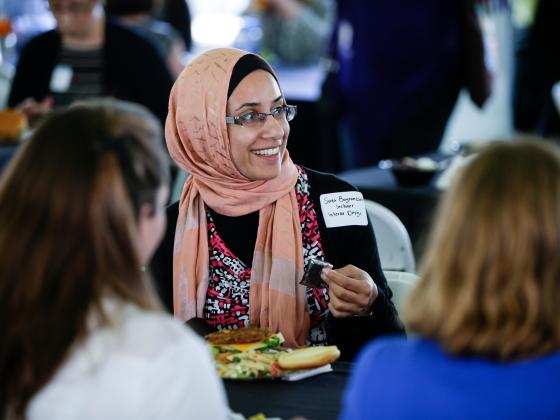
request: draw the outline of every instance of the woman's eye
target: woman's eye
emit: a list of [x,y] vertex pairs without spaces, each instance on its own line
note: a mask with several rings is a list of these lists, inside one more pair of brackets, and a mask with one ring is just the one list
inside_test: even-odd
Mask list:
[[272,108],[271,114],[275,115],[273,116],[278,116],[282,114],[284,111],[284,106],[280,106],[273,109]]
[[240,118],[242,121],[247,122],[255,120],[257,117],[257,113],[255,112],[248,112],[248,113],[241,115]]

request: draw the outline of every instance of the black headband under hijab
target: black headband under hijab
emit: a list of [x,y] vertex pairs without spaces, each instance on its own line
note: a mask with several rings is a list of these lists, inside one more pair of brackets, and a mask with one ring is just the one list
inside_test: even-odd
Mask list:
[[247,75],[256,70],[264,70],[268,72],[278,81],[272,69],[267,62],[258,56],[253,54],[248,54],[241,57],[234,66],[230,79],[227,96],[228,99],[238,85]]

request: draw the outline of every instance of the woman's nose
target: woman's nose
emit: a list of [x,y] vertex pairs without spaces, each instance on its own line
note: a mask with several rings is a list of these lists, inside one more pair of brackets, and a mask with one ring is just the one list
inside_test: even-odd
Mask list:
[[263,135],[278,138],[279,136],[283,136],[285,129],[284,125],[282,124],[282,120],[275,119],[272,115],[268,115],[265,121],[264,121],[262,129]]

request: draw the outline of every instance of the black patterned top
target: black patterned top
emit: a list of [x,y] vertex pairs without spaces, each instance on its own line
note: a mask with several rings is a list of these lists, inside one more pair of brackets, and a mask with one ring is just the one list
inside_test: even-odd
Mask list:
[[[251,268],[233,253],[229,249],[218,233],[216,226],[211,214],[207,211],[208,225],[210,266],[210,276],[204,313],[205,319],[208,325],[219,330],[227,328],[241,328],[249,326],[249,295]],[[304,263],[306,268],[312,259],[324,260],[324,256],[318,222],[313,200],[310,199],[308,178],[304,170],[298,166],[299,175],[295,187],[301,225]],[[309,334],[306,341],[308,345],[327,344],[328,340],[326,328],[326,322],[329,312],[328,306],[329,302],[328,288],[319,289],[307,288],[307,301],[311,324]]]

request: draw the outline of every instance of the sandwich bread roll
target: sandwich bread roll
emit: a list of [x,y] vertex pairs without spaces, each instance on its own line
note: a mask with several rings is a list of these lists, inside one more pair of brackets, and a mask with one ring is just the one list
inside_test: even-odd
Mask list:
[[281,369],[288,370],[310,369],[325,365],[335,361],[340,357],[340,350],[335,346],[318,346],[299,349],[281,355],[278,360],[278,364]]

